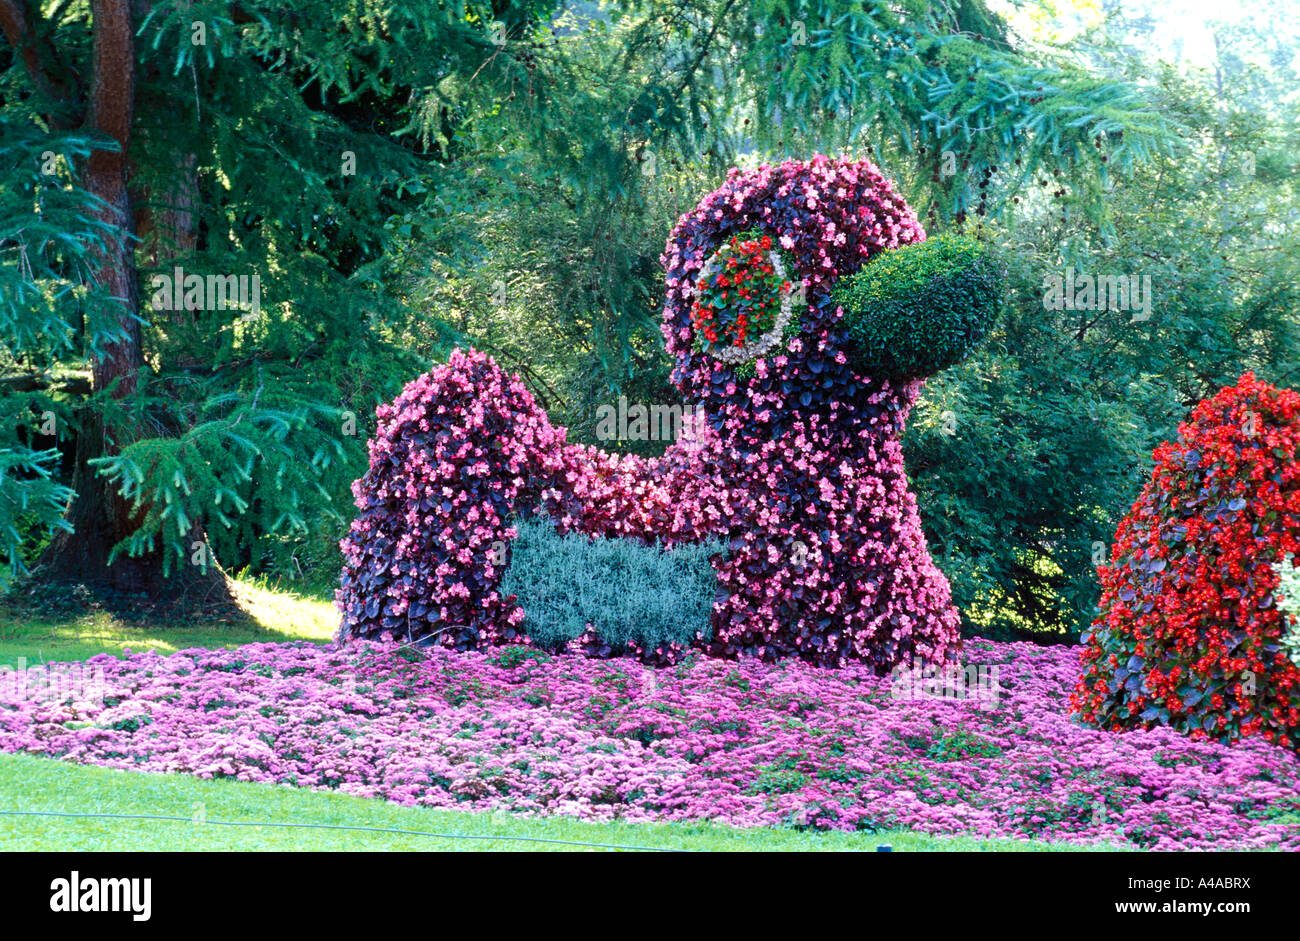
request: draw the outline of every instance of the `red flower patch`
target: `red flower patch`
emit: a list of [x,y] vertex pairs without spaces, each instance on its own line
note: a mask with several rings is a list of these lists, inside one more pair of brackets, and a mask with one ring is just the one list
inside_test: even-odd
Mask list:
[[771,237],[753,230],[733,235],[700,280],[696,301],[692,304],[690,316],[698,344],[705,352],[728,347],[741,348],[748,342],[769,332],[775,324],[783,293],[790,291],[790,282],[780,276],[773,264]]

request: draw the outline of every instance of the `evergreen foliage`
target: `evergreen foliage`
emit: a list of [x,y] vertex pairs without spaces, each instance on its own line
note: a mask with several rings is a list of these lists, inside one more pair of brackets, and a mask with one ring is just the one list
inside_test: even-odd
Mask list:
[[84,381],[65,361],[80,344],[92,350],[115,338],[115,301],[89,277],[90,255],[104,237],[104,226],[92,216],[93,199],[66,176],[67,165],[88,152],[89,142],[81,135],[50,136],[0,113],[0,566],[0,582],[27,571],[28,556],[58,527],[71,492],[59,475],[58,429],[71,418],[65,403],[51,390]]
[[[374,405],[391,397],[410,374],[445,354],[457,332],[434,317],[419,348],[400,345],[398,331],[421,314],[388,278],[387,250],[417,231],[400,214],[421,205],[462,145],[456,138],[486,99],[505,99],[523,66],[499,50],[549,16],[554,4],[399,3],[340,10],[254,0],[233,10],[225,3],[160,4],[134,9],[134,119],[131,131],[131,232],[106,223],[79,183],[90,154],[113,146],[89,131],[50,131],[53,123],[77,124],[75,95],[50,101],[56,70],[84,88],[92,84],[87,38],[102,27],[87,5],[28,6],[26,20],[39,37],[43,68],[34,68],[8,42],[0,46],[0,101],[4,110],[0,189],[0,378],[5,422],[0,500],[19,518],[0,545],[16,570],[44,544],[35,522],[48,530],[69,500],[67,468],[52,479],[56,445],[67,460],[81,436],[106,427],[108,448],[93,467],[135,509],[134,528],[109,553],[110,560],[161,553],[161,570],[174,574],[178,563],[275,570],[325,583],[338,570],[336,549],[350,480],[360,473]],[[141,364],[118,389],[91,388],[88,368],[111,342],[122,342],[121,299],[100,290],[96,253],[110,237],[133,244]],[[255,313],[210,302],[166,304],[171,286],[156,282],[177,274],[260,279],[261,305]],[[34,424],[54,429],[40,435],[42,447],[23,449]]]

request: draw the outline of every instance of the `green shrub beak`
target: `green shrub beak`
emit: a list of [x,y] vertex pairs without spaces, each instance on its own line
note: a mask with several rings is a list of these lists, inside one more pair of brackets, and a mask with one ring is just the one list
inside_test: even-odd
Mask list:
[[984,244],[967,235],[943,235],[882,253],[834,288],[832,299],[843,308],[843,319],[848,331],[847,352],[858,374],[898,381],[928,377],[960,361],[986,336],[998,313],[1002,289],[1000,272]]

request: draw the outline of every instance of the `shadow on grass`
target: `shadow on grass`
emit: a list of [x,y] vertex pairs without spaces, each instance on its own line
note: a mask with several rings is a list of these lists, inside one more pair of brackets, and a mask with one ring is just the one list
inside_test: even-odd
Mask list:
[[329,641],[338,622],[332,604],[325,600],[272,589],[261,583],[230,580],[229,589],[234,601],[208,605],[198,598],[131,598],[94,592],[79,584],[24,584],[0,597],[0,663],[16,667],[20,658],[28,664],[86,659],[102,652],[115,655],[149,649],[165,654],[192,647],[231,647],[254,642]]

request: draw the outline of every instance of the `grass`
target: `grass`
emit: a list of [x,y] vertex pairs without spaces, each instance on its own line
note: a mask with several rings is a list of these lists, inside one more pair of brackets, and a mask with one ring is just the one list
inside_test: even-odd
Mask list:
[[296,640],[329,641],[339,620],[332,601],[276,590],[260,582],[240,581],[234,585],[242,606],[248,615],[247,621],[223,623],[154,623],[143,625],[124,621],[103,610],[92,610],[72,617],[52,617],[0,608],[0,665],[18,666],[20,657],[29,665],[45,662],[81,661],[102,652],[121,656],[126,648],[136,652],[151,650],[166,654],[191,647],[232,647],[255,642],[282,642]]
[[[257,783],[200,780],[180,775],[158,775],[78,765],[24,755],[0,755],[0,851],[192,851],[196,850],[327,851],[421,850],[430,851],[586,850],[594,847],[506,840],[515,837],[617,846],[704,851],[874,851],[883,843],[898,851],[987,851],[1072,850],[1078,847],[1015,841],[933,837],[909,832],[867,833],[823,833],[769,829],[737,829],[707,824],[590,823],[564,818],[526,818],[503,813],[468,813],[399,806],[378,800]],[[181,817],[165,821],[7,815],[12,810]],[[426,835],[321,829],[220,825],[216,820],[420,831]]]
[[[257,783],[201,780],[181,775],[160,775],[76,765],[42,757],[0,754],[0,812],[87,813],[179,817],[178,821],[0,814],[0,850],[93,851],[253,850],[270,851],[409,850],[572,850],[592,847],[506,840],[507,836],[578,843],[715,851],[872,851],[886,843],[896,851],[984,851],[1075,850],[1080,847],[1037,842],[929,836],[908,832],[846,834],[760,828],[737,829],[707,824],[590,823],[564,818],[535,818],[402,807],[384,801]],[[97,654],[152,649],[165,654],[192,647],[230,647],[252,642],[329,641],[338,620],[330,601],[274,589],[263,583],[240,581],[236,590],[249,618],[238,623],[131,624],[98,610],[62,619],[0,609],[0,665],[83,660]],[[439,836],[324,829],[320,826],[378,828],[415,831]],[[314,827],[223,826],[214,821],[318,825]],[[193,822],[199,809],[209,823]],[[446,833],[478,838],[454,840]]]

